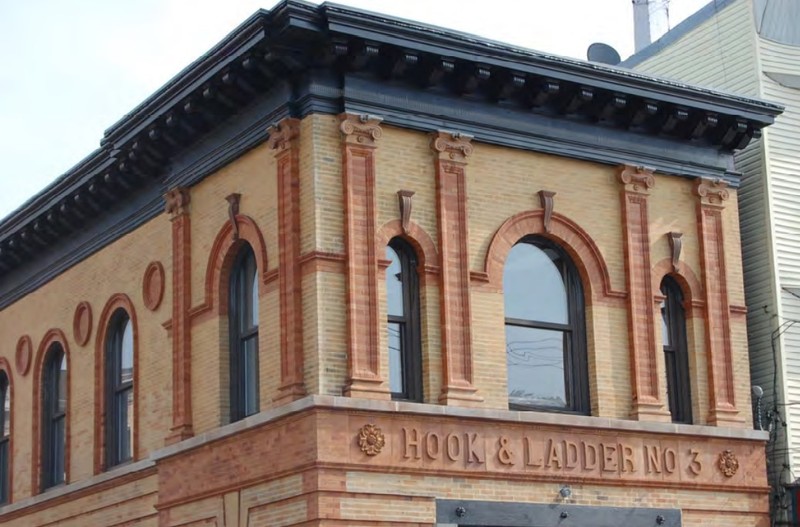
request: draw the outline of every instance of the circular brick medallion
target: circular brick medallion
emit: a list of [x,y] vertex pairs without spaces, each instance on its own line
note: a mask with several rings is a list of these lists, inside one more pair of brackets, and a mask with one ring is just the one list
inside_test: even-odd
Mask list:
[[15,363],[17,371],[21,376],[25,376],[29,369],[31,363],[32,353],[32,343],[31,339],[28,335],[24,335],[19,340],[17,344],[15,356]]
[[86,301],[79,303],[75,310],[73,322],[73,333],[76,343],[81,346],[85,346],[88,342],[91,335],[92,327],[92,312],[90,304]]
[[157,261],[153,261],[147,267],[143,278],[142,291],[144,304],[147,309],[154,311],[159,307],[163,299],[165,284],[165,276],[163,267],[161,263]]

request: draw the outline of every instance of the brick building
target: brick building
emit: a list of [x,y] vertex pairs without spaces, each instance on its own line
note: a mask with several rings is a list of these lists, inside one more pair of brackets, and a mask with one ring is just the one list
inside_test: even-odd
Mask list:
[[763,432],[752,430],[733,150],[742,148],[781,112],[776,106],[598,65],[527,51],[449,31],[332,5],[316,6],[292,0],[256,14],[106,132],[100,148],[0,224],[0,392],[3,410],[0,454],[5,502],[0,517],[7,525],[537,525],[541,526],[768,525]]

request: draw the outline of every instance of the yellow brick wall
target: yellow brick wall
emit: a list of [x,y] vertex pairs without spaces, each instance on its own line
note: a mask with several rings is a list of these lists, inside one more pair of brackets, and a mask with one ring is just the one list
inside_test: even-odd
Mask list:
[[[45,333],[52,328],[60,328],[67,338],[70,391],[68,415],[71,440],[69,481],[79,481],[93,474],[93,448],[95,425],[99,418],[95,414],[94,369],[98,319],[106,303],[113,294],[122,293],[130,296],[137,316],[139,383],[136,387],[139,412],[138,451],[142,457],[162,445],[171,424],[171,391],[170,344],[162,323],[170,318],[171,291],[167,286],[162,304],[154,313],[146,309],[142,299],[142,278],[149,261],[160,260],[164,266],[167,284],[171,275],[171,225],[165,216],[159,216],[105,248],[0,312],[0,333],[4,339],[1,353],[13,365],[16,341],[26,333],[33,341],[34,355]],[[31,472],[32,448],[39,443],[39,438],[32,438],[33,425],[31,411],[34,392],[34,368],[33,364],[25,377],[15,373],[13,391],[14,428],[12,432],[14,466],[13,495],[15,501],[31,495]],[[93,330],[87,346],[79,346],[75,341],[72,328],[75,308],[82,301],[90,302],[93,313]]]
[[[7,308],[0,315],[0,332],[6,339],[1,354],[13,363],[14,344],[21,335],[30,334],[35,348],[48,328],[62,328],[70,341],[70,482],[85,479],[93,472],[94,400],[94,356],[97,319],[105,303],[114,293],[126,293],[133,301],[138,319],[139,384],[136,391],[140,409],[139,450],[141,457],[162,446],[171,426],[172,391],[171,344],[163,324],[171,318],[171,224],[164,213]],[[490,241],[504,220],[517,213],[541,208],[536,193],[541,189],[555,191],[555,211],[575,221],[593,238],[604,258],[614,290],[626,289],[619,184],[611,167],[475,142],[467,167],[470,271],[482,272]],[[206,265],[214,238],[228,220],[227,194],[242,193],[240,212],[253,218],[265,239],[269,271],[278,266],[276,166],[273,153],[263,144],[191,188],[192,307],[205,302]],[[316,251],[344,254],[341,141],[337,117],[318,115],[302,120],[300,142],[301,255]],[[305,381],[309,393],[340,395],[347,378],[346,279],[333,263],[322,272],[303,274]],[[384,125],[376,153],[376,228],[399,217],[397,190],[415,190],[412,219],[437,243],[434,161],[428,135]],[[624,304],[595,304],[586,309],[592,414],[605,417],[628,418],[631,412],[627,314]],[[227,326],[226,319],[208,315],[192,328],[192,390],[194,432],[210,431],[225,422]],[[471,290],[474,382],[486,408],[507,408],[506,365],[502,294],[476,286]],[[682,259],[701,279],[695,205],[691,180],[659,175],[649,197],[651,260],[652,264],[670,256],[665,232],[680,231],[684,236]],[[277,280],[260,291],[260,341],[261,409],[272,408],[280,380],[280,319]],[[14,501],[30,495],[32,445],[30,408],[33,389],[32,374],[14,376]],[[435,279],[421,286],[425,402],[437,402],[441,388],[440,294]],[[697,318],[689,322],[695,420],[705,423],[708,397],[703,325]],[[730,303],[743,305],[736,197],[733,191],[724,211]],[[746,426],[750,419],[744,317],[731,318],[737,401]],[[143,270],[152,259],[164,264],[167,285],[163,303],[154,313],[144,308],[141,291]],[[76,304],[85,300],[93,306],[95,326],[88,346],[75,344],[71,325]],[[386,329],[384,321],[379,331],[382,375],[387,375]],[[380,318],[385,321],[385,284],[379,280]]]

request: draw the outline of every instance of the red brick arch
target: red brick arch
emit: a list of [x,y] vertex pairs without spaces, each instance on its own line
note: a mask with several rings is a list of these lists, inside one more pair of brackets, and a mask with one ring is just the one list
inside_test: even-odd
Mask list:
[[407,232],[403,232],[401,221],[398,219],[387,222],[376,231],[377,254],[382,255],[384,249],[394,237],[400,237],[407,241],[415,250],[420,259],[420,264],[423,269],[439,268],[439,258],[436,246],[429,234],[424,229],[414,222],[410,222]]
[[659,296],[660,292],[661,283],[666,276],[672,277],[680,287],[684,298],[684,304],[687,314],[693,315],[697,311],[692,309],[692,307],[701,307],[704,303],[703,287],[700,281],[692,269],[684,262],[678,262],[677,269],[673,269],[671,258],[664,258],[655,264],[652,268],[651,274],[652,278],[652,290]]
[[65,454],[65,483],[69,483],[70,479],[71,412],[70,407],[72,403],[71,390],[72,367],[68,342],[64,332],[57,328],[52,328],[46,332],[41,340],[36,353],[32,380],[33,390],[32,399],[33,403],[31,452],[32,456],[32,481],[31,488],[34,494],[42,493],[41,482],[41,410],[42,372],[45,356],[53,344],[57,343],[61,345],[67,361],[67,377],[66,381],[67,403],[65,415],[65,433],[66,437]]
[[610,298],[626,298],[626,293],[614,290],[611,285],[609,273],[602,254],[592,238],[572,220],[553,211],[549,231],[545,231],[543,219],[544,210],[534,210],[520,213],[508,218],[497,231],[491,241],[486,256],[484,269],[490,286],[502,291],[503,268],[507,257],[514,244],[527,235],[536,235],[552,240],[564,249],[575,263],[585,288],[587,304],[605,301]]
[[106,345],[109,327],[113,317],[119,309],[125,311],[132,325],[133,339],[133,402],[134,408],[133,423],[134,431],[132,456],[134,461],[139,460],[139,400],[141,396],[139,389],[139,338],[137,316],[133,303],[128,295],[121,293],[117,293],[110,297],[106,303],[99,317],[96,333],[95,352],[95,399],[94,403],[96,424],[94,428],[94,470],[96,475],[104,469],[105,452],[106,404],[106,387]]
[[[206,270],[204,307],[215,311],[221,315],[227,314],[228,307],[227,303],[228,279],[231,268],[240,248],[246,243],[250,245],[255,255],[262,286],[267,284],[267,258],[266,245],[262,234],[255,221],[248,216],[239,214],[235,217],[238,229],[238,238],[234,240],[233,227],[230,222],[226,222],[217,234],[210,252]],[[266,287],[259,287],[259,294],[263,295]]]

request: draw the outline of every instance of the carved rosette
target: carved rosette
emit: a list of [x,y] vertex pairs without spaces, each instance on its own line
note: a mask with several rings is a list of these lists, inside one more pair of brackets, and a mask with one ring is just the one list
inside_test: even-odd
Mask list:
[[185,187],[175,187],[164,194],[165,206],[165,212],[170,215],[170,219],[174,219],[182,215],[188,214],[189,209],[190,197],[189,189]]
[[554,205],[554,197],[557,193],[553,191],[541,190],[538,193],[540,204],[543,209],[543,224],[545,232],[550,232],[550,227]]
[[299,136],[300,127],[300,123],[299,119],[293,118],[286,118],[272,125],[268,129],[269,137],[267,144],[270,149],[275,150],[277,155],[291,146],[291,141]]
[[619,168],[618,175],[619,182],[623,184],[625,191],[645,194],[655,185],[655,180],[652,168],[641,166],[624,165]]
[[163,265],[157,261],[153,261],[148,264],[143,277],[142,290],[143,301],[146,308],[151,311],[155,311],[160,305],[162,301],[165,289],[165,275]]
[[739,468],[739,463],[734,453],[730,450],[725,450],[719,454],[718,467],[723,474],[727,477],[733,477],[737,472]]
[[366,114],[357,115],[345,113],[341,115],[340,131],[344,136],[346,143],[375,147],[377,141],[382,135],[382,131],[380,124],[383,119],[377,116]]
[[79,303],[74,312],[73,325],[73,333],[76,343],[81,346],[85,346],[88,342],[92,331],[92,310],[90,304],[84,301]]
[[15,363],[18,374],[24,376],[28,373],[32,358],[32,342],[30,336],[24,334],[19,340],[16,347],[15,358]]
[[727,189],[727,184],[724,180],[718,179],[712,179],[701,178],[695,182],[695,193],[700,199],[701,204],[718,207],[723,207],[725,202],[729,197],[729,192]]
[[404,233],[408,233],[410,227],[412,207],[412,198],[416,192],[408,190],[399,190],[397,193],[399,202],[399,206],[401,218],[401,225]]
[[473,148],[471,141],[474,136],[458,132],[447,131],[439,130],[433,134],[431,147],[437,156],[439,161],[448,161],[462,163],[466,163],[467,159],[473,152]]
[[369,456],[374,456],[380,453],[385,444],[385,437],[380,428],[372,424],[366,424],[359,430],[358,439],[359,446],[362,452]]

